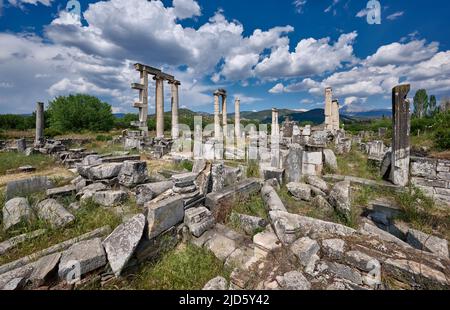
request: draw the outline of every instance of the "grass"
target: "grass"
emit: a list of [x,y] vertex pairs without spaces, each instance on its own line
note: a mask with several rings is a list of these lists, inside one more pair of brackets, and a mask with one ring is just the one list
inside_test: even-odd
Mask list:
[[[245,234],[244,230],[241,228],[241,224],[237,216],[235,216],[235,213],[253,216],[262,218],[268,221],[268,214],[266,208],[262,199],[259,194],[255,194],[245,199],[241,199],[235,202],[229,212],[228,216],[225,221],[228,226],[233,229],[240,232]],[[258,229],[253,232],[253,235],[262,231]]]
[[[108,225],[113,229],[121,223],[121,218],[108,209],[100,207],[89,200],[81,209],[74,213],[76,220],[65,228],[57,229],[51,229],[48,224],[42,221],[36,221],[29,225],[23,224],[6,233],[2,231],[0,233],[0,240],[5,240],[14,236],[39,229],[45,228],[48,231],[43,235],[30,241],[22,244],[1,256],[0,257],[0,265],[10,262],[61,242],[81,235],[103,226]],[[70,196],[59,201],[66,205],[76,200]],[[37,196],[29,197],[30,204],[35,204],[38,200]]]
[[368,162],[367,156],[358,150],[353,147],[350,153],[342,155],[337,155],[338,167],[338,173],[341,175],[345,175],[358,177],[367,179],[376,180],[381,180],[381,177],[377,168],[370,165]]
[[54,159],[48,156],[41,154],[34,154],[30,156],[26,156],[22,153],[10,152],[0,153],[0,175],[6,174],[6,170],[15,169],[26,165],[30,165],[34,167],[39,170],[47,168],[54,165]]
[[395,199],[397,203],[402,209],[403,213],[400,217],[400,219],[408,223],[411,227],[430,234],[438,234],[448,240],[450,239],[450,210],[444,206],[442,208],[431,198],[427,196],[418,188],[411,186],[406,191],[395,194]]
[[178,171],[182,171],[186,170],[190,172],[191,171],[192,171],[193,166],[193,162],[189,160],[182,160],[182,161],[178,163],[174,163],[172,166],[172,170]]
[[193,245],[184,245],[165,253],[160,260],[143,265],[137,272],[126,279],[120,281],[120,283],[112,283],[105,289],[120,287],[126,289],[149,290],[200,290],[210,280],[218,276],[228,279],[231,271],[224,267],[223,263],[216,258],[213,253],[203,248],[200,248]]
[[260,177],[260,171],[258,161],[254,160],[249,160],[248,162],[247,173],[247,177],[249,178],[253,177],[258,178]]
[[103,154],[107,154],[117,152],[129,151],[131,155],[138,155],[140,151],[136,150],[125,150],[123,145],[121,144],[113,144],[108,142],[110,141],[95,141],[90,143],[83,145],[86,149],[96,152],[101,155]]

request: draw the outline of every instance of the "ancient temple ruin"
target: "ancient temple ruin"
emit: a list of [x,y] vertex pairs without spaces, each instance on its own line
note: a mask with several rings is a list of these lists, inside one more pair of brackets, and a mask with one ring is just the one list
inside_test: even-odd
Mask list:
[[334,132],[339,131],[340,127],[339,103],[338,100],[333,100],[333,96],[332,89],[331,87],[327,87],[325,90],[325,129]]

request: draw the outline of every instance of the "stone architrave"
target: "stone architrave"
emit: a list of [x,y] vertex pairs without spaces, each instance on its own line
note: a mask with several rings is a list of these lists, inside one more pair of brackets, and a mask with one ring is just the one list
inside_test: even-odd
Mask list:
[[392,168],[391,167],[390,179],[395,185],[406,186],[409,181],[410,149],[410,103],[407,97],[410,90],[410,84],[405,84],[394,87],[392,93],[393,128],[393,136],[391,160]]

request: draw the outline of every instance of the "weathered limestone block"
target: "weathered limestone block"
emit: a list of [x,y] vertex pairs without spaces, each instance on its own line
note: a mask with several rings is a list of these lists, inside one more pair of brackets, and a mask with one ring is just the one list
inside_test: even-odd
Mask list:
[[287,183],[292,182],[297,182],[301,181],[302,173],[302,165],[303,151],[303,147],[298,144],[290,144],[289,147],[289,152],[283,163],[283,167],[285,170],[285,177]]
[[333,208],[329,203],[325,197],[321,195],[317,195],[317,196],[313,198],[311,202],[313,206],[317,208],[325,211],[329,210],[333,210]]
[[26,222],[30,223],[34,218],[34,214],[26,198],[22,198],[18,197],[20,198],[15,198],[7,201],[3,208],[3,229],[6,231],[12,227],[22,222]]
[[228,238],[220,234],[215,234],[214,236],[205,243],[204,247],[214,253],[214,254],[219,260],[224,261],[236,250],[237,246],[236,241]]
[[144,230],[146,220],[144,214],[138,214],[126,222],[120,225],[102,242],[107,255],[108,260],[112,270],[116,276],[120,275],[137,247],[140,240],[141,240]]
[[108,187],[102,183],[93,183],[83,188],[77,193],[77,197],[80,197],[80,202],[84,202],[89,199],[93,197],[94,193],[101,191],[107,190]]
[[39,219],[46,221],[51,224],[51,226],[55,228],[59,228],[64,227],[71,223],[75,220],[75,217],[70,213],[59,203],[53,199],[49,199],[42,201],[38,204],[36,208]]
[[202,290],[220,291],[227,290],[228,288],[228,283],[226,279],[222,277],[215,277],[217,278],[212,279],[207,283],[205,285]]
[[334,262],[327,262],[328,267],[327,271],[335,275],[336,277],[344,279],[349,281],[357,285],[361,285],[363,284],[363,280],[361,274],[356,270],[348,266]]
[[317,176],[313,176],[309,175],[310,176],[305,176],[305,181],[306,183],[319,189],[325,193],[328,193],[329,191],[329,187],[326,181]]
[[349,181],[343,181],[337,183],[333,188],[330,193],[329,200],[330,204],[335,208],[337,212],[349,219],[351,216],[351,199],[350,197],[351,185]]
[[410,168],[411,176],[416,177],[434,178],[436,177],[437,161],[434,159],[412,157],[411,159],[411,163]]
[[82,160],[81,165],[86,166],[92,166],[101,165],[103,162],[102,158],[98,155],[88,155]]
[[185,213],[184,222],[189,229],[192,235],[196,237],[200,237],[204,232],[214,227],[215,223],[215,220],[211,212],[206,208],[202,206],[202,207],[188,209]]
[[63,253],[60,261],[58,273],[60,279],[70,282],[80,279],[83,275],[106,265],[106,255],[100,238],[96,238],[90,240],[82,241],[73,245]]
[[147,180],[148,176],[147,163],[144,161],[125,161],[119,173],[118,178],[120,184],[128,187],[132,187],[143,183]]
[[4,254],[8,251],[27,241],[34,239],[45,234],[47,230],[43,229],[40,229],[32,232],[26,233],[13,237],[2,242],[0,242],[0,255]]
[[270,211],[287,211],[284,205],[274,188],[268,185],[264,185],[262,189],[261,190],[261,195],[264,202]]
[[327,239],[322,241],[322,249],[326,256],[331,257],[329,258],[339,260],[343,257],[345,250],[345,241],[341,239]]
[[233,186],[228,187],[218,192],[210,193],[206,195],[205,206],[209,208],[212,212],[215,217],[217,216],[222,206],[226,206],[234,203],[235,199],[244,198],[254,193],[256,193],[261,189],[261,185],[258,179],[249,178],[242,181]]
[[33,288],[37,288],[45,284],[52,276],[53,271],[55,271],[55,275],[61,257],[61,253],[54,253],[41,258],[34,265],[34,269],[29,278]]
[[307,236],[312,237],[321,236],[325,237],[334,236],[350,236],[357,232],[353,229],[343,225],[330,222],[327,222],[316,219],[281,211],[270,211],[269,215],[276,233],[280,240],[285,244],[290,244],[301,237]]
[[186,173],[174,175],[172,176],[172,180],[175,187],[184,187],[192,185],[195,181],[198,175],[197,173],[193,173],[189,172],[190,173]]
[[63,196],[69,196],[75,194],[76,190],[76,186],[74,185],[69,185],[65,186],[56,188],[48,189],[46,192],[46,196],[50,198],[60,197]]
[[327,144],[328,140],[328,133],[325,131],[319,131],[317,130],[312,132],[309,140],[309,144],[315,146],[324,146]]
[[103,206],[107,207],[111,207],[119,205],[124,202],[128,199],[128,193],[124,191],[120,190],[115,191],[111,190],[107,191],[99,191],[94,193],[92,197],[92,200],[96,203]]
[[349,265],[359,269],[360,270],[367,272],[369,272],[373,270],[373,265],[376,260],[371,256],[365,253],[358,251],[349,251],[345,253],[344,257],[344,261]]
[[277,179],[279,183],[279,184],[283,184],[283,179],[285,170],[271,167],[265,167],[264,166],[262,175],[263,173],[264,180]]
[[253,237],[253,242],[255,245],[254,253],[256,258],[264,258],[270,253],[273,251],[282,247],[282,244],[276,234],[274,233],[270,230],[266,229],[265,231],[257,234]]
[[212,166],[212,170],[211,174],[212,178],[212,192],[214,192],[221,191],[225,186],[225,169],[223,163],[219,163],[217,164],[213,164]]
[[161,194],[172,188],[174,184],[173,181],[162,181],[164,182],[160,182],[145,184],[140,185],[136,187],[136,201],[137,205],[142,206],[146,203],[152,200]]
[[164,197],[160,199],[156,199],[145,204],[148,229],[147,230],[149,240],[159,235],[170,228],[182,222],[183,221],[185,212],[182,197],[179,195],[174,195],[172,196]]
[[251,265],[256,261],[254,245],[249,245],[251,246],[243,246],[239,248],[238,248],[229,255],[225,262],[225,267],[232,269],[237,268],[241,270],[248,270]]
[[44,191],[54,186],[53,182],[49,178],[45,176],[36,176],[36,177],[8,182],[6,186],[6,199],[10,199],[19,196],[26,196],[38,192]]
[[309,201],[311,200],[311,189],[309,185],[304,183],[296,183],[292,182],[288,184],[287,183],[287,188],[290,194],[295,198],[300,200]]
[[33,271],[34,267],[33,269],[32,263],[27,265],[23,266],[4,273],[0,275],[0,288],[1,290],[6,289],[13,290],[11,289],[16,289],[16,287],[7,286],[12,280],[17,279],[27,279]]
[[302,266],[307,267],[317,260],[317,253],[319,252],[320,248],[319,244],[314,240],[307,237],[303,237],[292,243],[290,249],[298,259]]
[[336,171],[338,168],[337,159],[333,151],[329,149],[324,149],[323,152],[323,157],[325,165],[326,166],[333,171]]
[[278,276],[276,279],[282,290],[309,290],[311,289],[311,285],[301,272],[297,271],[292,271],[287,273],[286,273],[282,276]]
[[409,229],[407,236],[407,243],[416,248],[420,250],[425,250],[443,257],[447,258],[449,257],[448,244],[447,240],[439,238],[435,236],[427,234],[417,230]]
[[259,217],[242,214],[236,213],[232,213],[231,219],[236,219],[239,223],[240,228],[242,228],[247,234],[252,235],[258,230],[265,228],[268,224],[267,221]]
[[414,286],[421,285],[425,284],[431,287],[440,286],[448,287],[449,283],[446,277],[443,273],[428,266],[424,264],[418,263],[414,261],[410,261],[403,259],[388,259],[383,262],[383,268],[391,275],[402,281],[408,280]]
[[101,180],[112,179],[118,176],[122,168],[123,163],[106,163],[96,166],[78,166],[77,171],[82,177],[92,180]]

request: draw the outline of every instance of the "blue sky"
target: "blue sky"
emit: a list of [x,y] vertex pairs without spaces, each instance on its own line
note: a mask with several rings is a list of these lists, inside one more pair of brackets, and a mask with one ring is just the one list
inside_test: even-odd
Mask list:
[[[180,104],[194,110],[211,112],[213,108],[213,91],[219,87],[228,89],[231,104],[235,96],[241,98],[242,110],[259,110],[272,108],[309,109],[323,107],[323,94],[325,86],[332,86],[336,97],[345,111],[357,111],[390,108],[390,89],[398,83],[410,82],[412,87],[411,98],[417,89],[425,88],[439,99],[450,95],[450,25],[448,1],[440,0],[427,1],[419,0],[397,1],[379,0],[381,7],[381,25],[369,25],[365,16],[367,0],[239,0],[175,0],[153,1],[139,0],[81,1],[82,19],[66,11],[67,1],[49,0],[0,0],[0,113],[31,113],[36,101],[48,101],[56,96],[79,92],[95,95],[110,103],[116,112],[134,112],[131,105],[137,94],[130,89],[130,83],[138,81],[138,74],[132,67],[132,63],[139,62],[163,69],[181,81]],[[166,85],[166,110],[170,109],[170,92]],[[150,103],[154,103],[154,89],[150,85]]]

